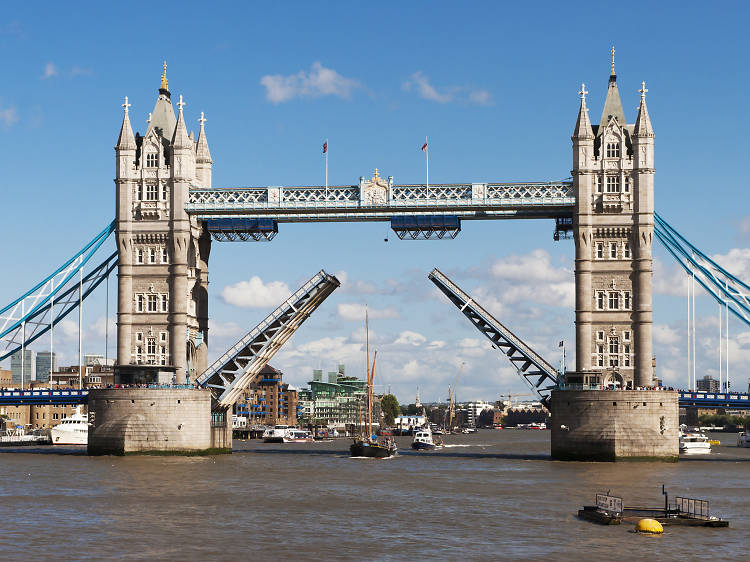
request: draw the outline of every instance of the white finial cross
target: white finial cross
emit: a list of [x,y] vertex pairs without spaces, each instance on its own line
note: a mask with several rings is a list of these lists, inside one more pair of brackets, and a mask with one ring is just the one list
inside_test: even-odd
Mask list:
[[589,92],[585,90],[585,85],[586,84],[582,83],[581,88],[582,89],[578,92],[581,97],[581,99],[585,101],[585,97]]
[[180,93],[179,100],[179,101],[177,104],[179,108],[179,111],[182,112],[183,110],[183,106],[187,104],[183,101],[183,97]]
[[126,96],[125,95],[124,102],[122,105],[124,108],[125,115],[126,114],[128,114],[129,107],[133,104],[131,104],[128,103],[128,97]]
[[198,120],[202,128],[203,128],[205,122],[207,121],[204,116],[204,112],[201,112],[201,115],[199,119]]
[[150,124],[152,119],[152,114],[153,113],[149,112],[147,122],[148,123]]
[[645,95],[648,91],[645,86],[645,81],[642,81],[642,87],[639,91],[641,94],[641,99],[643,100],[645,99]]

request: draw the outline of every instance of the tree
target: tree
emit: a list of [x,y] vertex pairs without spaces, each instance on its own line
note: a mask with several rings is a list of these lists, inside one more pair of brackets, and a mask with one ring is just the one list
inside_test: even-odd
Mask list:
[[391,425],[394,423],[395,417],[401,415],[401,409],[399,406],[397,398],[391,394],[386,394],[380,399],[382,413],[384,417],[384,421],[386,425]]

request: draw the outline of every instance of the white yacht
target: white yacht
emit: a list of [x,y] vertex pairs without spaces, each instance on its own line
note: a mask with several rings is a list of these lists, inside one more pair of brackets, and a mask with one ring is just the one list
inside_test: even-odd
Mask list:
[[283,443],[288,430],[290,426],[284,425],[276,425],[275,427],[271,428],[265,430],[262,436],[264,442],[269,443]]
[[310,431],[306,430],[292,429],[288,429],[286,433],[283,438],[283,443],[310,443],[314,441],[313,435]]
[[750,448],[750,429],[746,429],[746,430],[738,434],[737,447]]
[[707,436],[703,433],[697,430],[689,431],[688,430],[682,431],[681,429],[679,439],[679,452],[683,454],[707,454],[711,452],[711,445]]
[[434,450],[437,448],[442,448],[443,444],[439,437],[433,441],[433,435],[431,429],[428,427],[416,431],[411,445],[414,450]]
[[51,439],[53,445],[87,445],[88,441],[88,430],[89,428],[87,416],[81,413],[81,408],[79,405],[70,417],[63,418],[59,424],[55,426],[50,430]]

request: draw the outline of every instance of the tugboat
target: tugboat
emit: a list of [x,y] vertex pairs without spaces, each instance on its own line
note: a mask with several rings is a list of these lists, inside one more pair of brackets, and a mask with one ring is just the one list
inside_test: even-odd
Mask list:
[[441,448],[444,446],[439,437],[433,441],[433,436],[432,432],[429,428],[425,428],[417,431],[415,434],[411,445],[412,449],[432,451],[437,448]]
[[369,364],[369,323],[367,311],[366,312],[366,334],[367,366],[368,370],[367,377],[367,436],[362,436],[361,419],[360,422],[360,434],[350,446],[350,456],[355,457],[387,458],[397,454],[397,447],[394,440],[390,437],[384,437],[379,441],[378,436],[373,433],[372,424],[373,387],[375,366],[377,355],[376,350],[371,370]]

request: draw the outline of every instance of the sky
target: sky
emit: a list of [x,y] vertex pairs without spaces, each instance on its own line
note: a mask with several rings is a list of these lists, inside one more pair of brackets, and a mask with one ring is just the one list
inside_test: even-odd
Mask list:
[[[598,123],[609,77],[610,47],[615,45],[618,82],[628,123],[634,122],[642,79],[655,134],[657,211],[689,239],[746,282],[750,281],[750,226],[747,105],[749,44],[745,27],[750,11],[745,2],[726,2],[715,8],[702,2],[590,3],[573,7],[561,2],[296,2],[130,3],[125,5],[97,2],[6,5],[0,23],[0,61],[5,79],[0,83],[0,192],[0,306],[11,301],[55,269],[114,218],[114,150],[127,94],[134,131],[144,132],[156,99],[164,59],[173,99],[183,94],[188,127],[197,131],[200,112],[205,112],[215,187],[323,184],[322,141],[329,140],[329,183],[353,185],[377,169],[397,183],[424,183],[423,138],[430,136],[430,182],[545,181],[567,179],[572,163],[571,135],[577,115],[580,85],[585,82],[592,122]],[[466,221],[454,241],[399,241],[385,223],[283,225],[272,243],[213,243],[210,264],[210,357],[218,356],[321,268],[336,274],[343,283],[271,361],[292,385],[304,385],[317,367],[332,372],[340,361],[353,376],[365,374],[363,308],[370,307],[370,345],[379,352],[375,379],[379,391],[392,390],[401,402],[413,402],[418,388],[423,401],[444,400],[461,369],[458,400],[496,400],[500,394],[530,392],[515,371],[426,279],[434,266],[442,270],[553,364],[560,362],[559,340],[567,341],[568,365],[574,365],[573,242],[552,240],[553,221]],[[686,281],[664,249],[655,246],[654,348],[658,376],[671,386],[687,386]],[[104,353],[104,326],[110,324],[108,354],[114,353],[115,278],[111,279],[108,322],[103,288],[84,307],[84,353]],[[718,313],[716,305],[700,294],[697,300],[697,374],[718,376]],[[730,377],[733,388],[745,390],[750,376],[750,328],[730,319]],[[77,319],[72,315],[55,333],[62,364],[77,364]]]

